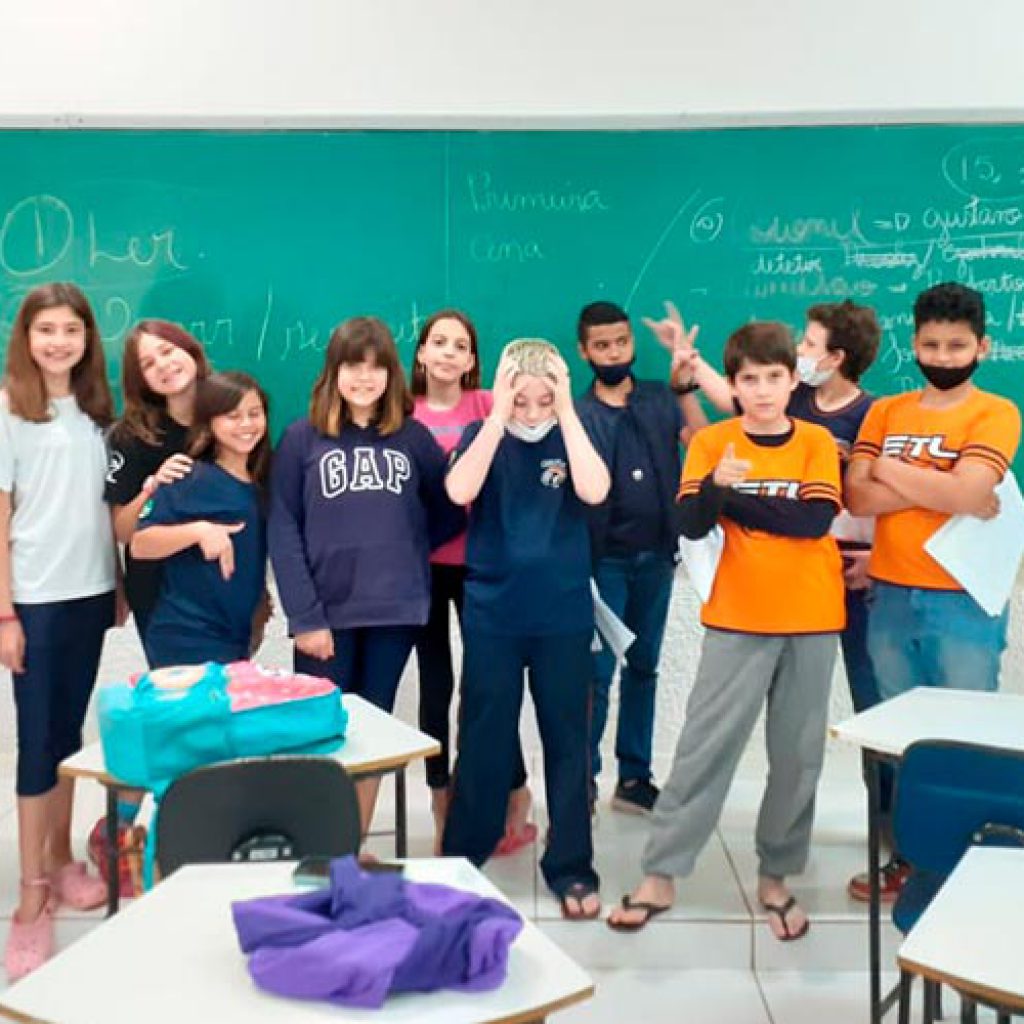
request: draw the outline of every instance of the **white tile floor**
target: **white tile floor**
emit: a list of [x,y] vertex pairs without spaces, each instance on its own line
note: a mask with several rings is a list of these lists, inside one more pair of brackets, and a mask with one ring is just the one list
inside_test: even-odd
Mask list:
[[[536,848],[490,863],[485,871],[523,914],[530,917],[592,973],[598,989],[595,999],[554,1017],[569,1024],[714,1022],[725,1024],[862,1024],[867,1014],[867,934],[865,909],[845,896],[845,882],[864,863],[865,808],[857,754],[831,743],[819,792],[818,811],[810,865],[792,885],[814,921],[810,933],[801,942],[782,944],[773,939],[753,896],[756,873],[752,833],[764,773],[763,740],[759,734],[753,738],[731,789],[720,825],[691,878],[681,884],[677,906],[638,935],[615,934],[602,923],[564,923],[538,872]],[[602,800],[595,823],[595,847],[605,903],[610,904],[635,883],[645,834],[645,820],[612,812],[606,802],[615,781],[610,773],[601,780]],[[0,944],[5,940],[17,882],[12,754],[0,755]],[[410,776],[410,854],[430,855],[432,822],[421,767]],[[100,786],[82,783],[76,804],[75,833],[83,846],[88,829],[104,808]],[[535,816],[543,833],[542,767],[535,732],[526,714],[523,739],[535,790]],[[102,920],[98,914],[62,916],[57,938],[63,947]],[[414,722],[415,681],[404,681],[397,714]],[[375,828],[387,829],[392,819],[393,789],[384,785]],[[105,679],[123,675],[123,661],[136,662],[136,650],[121,651],[116,673],[105,663]],[[890,964],[899,938],[889,929],[884,952]],[[390,854],[390,839],[370,839],[370,849]],[[668,767],[665,753],[655,761],[659,776]],[[954,999],[948,998],[947,1013],[955,1013]]]

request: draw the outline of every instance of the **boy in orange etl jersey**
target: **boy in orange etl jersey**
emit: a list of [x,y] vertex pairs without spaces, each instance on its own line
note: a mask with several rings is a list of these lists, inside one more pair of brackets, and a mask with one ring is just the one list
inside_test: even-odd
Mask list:
[[610,927],[630,931],[642,928],[653,915],[668,909],[675,897],[675,877],[687,876],[716,825],[737,765],[763,706],[767,703],[766,737],[769,773],[757,823],[758,896],[775,936],[782,941],[802,937],[810,923],[786,885],[785,877],[803,870],[808,854],[816,788],[824,753],[828,700],[838,636],[845,623],[842,563],[830,526],[840,506],[840,465],[835,442],[825,427],[789,418],[785,412],[795,383],[796,349],[784,324],[755,322],[738,329],[727,341],[724,356],[726,376],[742,411],[741,416],[706,427],[695,435],[688,450],[678,498],[681,532],[692,540],[704,536],[718,523],[724,530],[724,548],[702,620],[707,630],[672,769],[654,810],[651,833],[643,855],[644,880],[609,917]]
[[[846,480],[846,501],[853,514],[877,516],[875,540],[868,570],[874,585],[868,627],[868,649],[884,700],[920,685],[993,691],[997,688],[1001,656],[1006,644],[1008,608],[992,617],[924,550],[925,542],[955,514],[991,518],[999,509],[994,490],[1012,462],[1020,440],[1021,420],[1016,406],[1007,399],[977,389],[970,377],[989,350],[983,297],[977,291],[956,283],[945,283],[921,292],[914,305],[914,353],[927,386],[920,390],[878,400],[868,412],[856,442]],[[882,869],[882,899],[895,899],[905,876],[905,867],[896,857]],[[851,881],[851,894],[861,898],[869,883],[866,874]]]

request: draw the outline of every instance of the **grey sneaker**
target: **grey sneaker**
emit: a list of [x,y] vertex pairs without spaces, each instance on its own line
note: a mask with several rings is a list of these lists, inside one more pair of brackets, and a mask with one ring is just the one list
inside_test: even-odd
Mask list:
[[612,809],[625,813],[646,816],[650,816],[660,793],[659,789],[648,779],[633,779],[618,782],[611,801]]

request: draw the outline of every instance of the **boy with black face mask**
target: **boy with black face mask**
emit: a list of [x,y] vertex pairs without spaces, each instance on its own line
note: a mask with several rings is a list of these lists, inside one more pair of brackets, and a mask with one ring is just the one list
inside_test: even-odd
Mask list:
[[877,400],[871,408],[858,435],[846,481],[848,505],[853,514],[879,516],[868,572],[876,584],[867,631],[867,643],[883,700],[916,686],[943,686],[959,689],[993,690],[998,686],[999,658],[1006,645],[1008,610],[992,618],[925,550],[925,542],[954,514],[991,518],[999,508],[992,490],[1009,468],[1020,440],[1021,418],[1013,402],[975,387],[970,378],[989,350],[983,296],[964,285],[944,284],[921,293],[913,307],[913,351],[927,384],[924,389]]
[[[927,539],[953,515],[966,514],[989,519],[999,510],[994,488],[1009,468],[1018,447],[1021,428],[1020,414],[1012,401],[977,389],[970,378],[989,350],[983,295],[956,283],[943,283],[920,293],[914,305],[914,354],[927,385],[921,390],[877,400],[867,414],[855,444],[845,483],[847,506],[856,515],[877,515],[875,538],[868,571],[874,582],[868,622],[868,651],[883,701],[919,685],[993,691],[997,689],[1001,655],[1006,645],[1008,608],[993,618],[923,549]],[[894,900],[907,877],[907,868],[895,852],[879,878],[882,899]],[[850,882],[850,894],[861,899],[869,887],[868,875],[858,875]]]
[[[651,779],[651,752],[658,662],[671,595],[678,535],[673,504],[681,470],[679,439],[684,425],[694,430],[706,424],[692,381],[692,338],[680,334],[678,351],[674,351],[668,384],[634,377],[635,345],[626,311],[611,302],[594,302],[582,309],[578,323],[579,352],[595,374],[592,386],[577,402],[577,412],[592,442],[611,472],[612,484],[607,502],[589,510],[594,577],[603,599],[637,637],[626,654],[620,676],[620,702],[615,752],[618,763],[618,781],[611,804],[615,809],[634,814],[649,815],[660,792]],[[616,666],[613,654],[605,648],[594,656],[591,735],[592,799],[596,800],[596,779],[601,769],[600,744],[608,713],[609,692]]]
[[914,352],[926,385],[922,390],[877,400],[868,413],[856,442],[846,480],[848,506],[854,514],[877,515],[875,542],[868,570],[876,585],[868,628],[868,647],[884,700],[921,685],[980,690],[996,690],[1001,655],[1006,643],[1008,611],[991,618],[924,549],[924,544],[952,515],[967,514],[990,519],[999,509],[993,489],[1010,467],[1020,441],[1021,421],[1017,407],[1007,399],[977,389],[970,377],[989,350],[983,296],[957,283],[945,283],[921,292],[915,303]]

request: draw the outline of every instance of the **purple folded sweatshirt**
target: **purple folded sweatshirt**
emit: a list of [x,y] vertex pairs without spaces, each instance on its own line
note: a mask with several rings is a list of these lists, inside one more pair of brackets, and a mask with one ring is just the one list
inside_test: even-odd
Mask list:
[[329,887],[313,892],[240,901],[231,906],[241,949],[249,955],[249,972],[258,986],[277,995],[322,1000],[353,1007],[379,1008],[389,993],[450,989],[479,992],[499,987],[505,979],[509,949],[523,927],[519,915],[505,903],[442,885],[408,882],[399,875],[363,872],[351,856],[332,861]]

